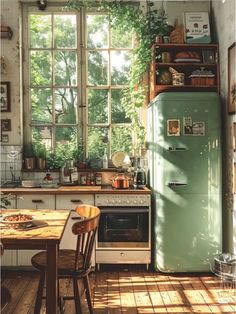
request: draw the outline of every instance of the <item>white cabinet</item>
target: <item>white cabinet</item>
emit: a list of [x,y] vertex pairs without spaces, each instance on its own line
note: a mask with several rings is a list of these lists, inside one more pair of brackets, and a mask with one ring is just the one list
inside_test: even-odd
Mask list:
[[19,209],[23,208],[27,209],[55,209],[55,195],[45,195],[37,194],[39,195],[34,194],[36,195],[19,195],[17,199],[17,208]]
[[[76,207],[82,204],[94,205],[94,195],[92,194],[85,194],[81,195],[57,195],[56,198],[56,208],[57,210],[64,209],[72,210],[64,232],[64,234],[61,241],[60,246],[61,249],[76,249],[76,242],[77,236],[72,233],[72,225],[77,221],[78,216],[75,211],[74,211]],[[92,265],[95,266],[95,252],[92,257]]]
[[4,250],[4,254],[1,257],[1,258],[0,262],[1,266],[17,266],[17,250]]
[[75,249],[76,247],[76,237],[77,236],[73,235],[72,230],[71,231],[72,225],[77,221],[73,218],[79,217],[78,216],[75,211],[74,211],[77,206],[83,203],[84,204],[94,205],[94,195],[92,194],[85,194],[81,195],[57,195],[56,198],[56,208],[57,210],[64,209],[73,210],[70,215],[65,231],[60,244],[60,248],[65,249]]
[[[27,195],[23,194],[25,195],[20,195],[17,199],[17,208],[19,209],[23,208],[36,209],[55,209],[55,195],[46,195],[40,194],[36,195],[36,194],[31,195]],[[36,250],[18,250],[18,254],[17,265],[20,266],[32,266],[31,261],[31,257],[38,252],[40,251]]]
[[94,204],[94,195],[92,194],[84,194],[78,195],[80,194],[76,194],[72,195],[57,195],[56,198],[56,209],[75,209],[78,205],[83,204],[95,205]]

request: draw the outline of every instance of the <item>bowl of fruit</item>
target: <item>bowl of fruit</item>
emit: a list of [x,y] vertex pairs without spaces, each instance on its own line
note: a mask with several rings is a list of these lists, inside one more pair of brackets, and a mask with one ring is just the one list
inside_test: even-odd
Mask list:
[[19,214],[13,214],[4,216],[1,221],[4,224],[11,228],[16,228],[23,227],[27,226],[27,225],[32,223],[34,219],[34,216],[27,214],[17,213]]

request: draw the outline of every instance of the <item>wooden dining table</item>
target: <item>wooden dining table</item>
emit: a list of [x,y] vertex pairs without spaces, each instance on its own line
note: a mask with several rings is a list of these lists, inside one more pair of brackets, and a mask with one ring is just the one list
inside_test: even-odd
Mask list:
[[51,210],[45,209],[41,210],[23,209],[18,210],[12,209],[2,211],[2,219],[7,215],[17,214],[21,213],[22,214],[32,215],[33,219],[32,223],[21,227],[19,224],[17,228],[10,227],[4,223],[0,222],[1,241],[3,245],[4,249],[25,249],[46,250],[47,254],[46,281],[46,314],[57,314],[57,262],[59,245],[63,235],[70,212],[69,210]]

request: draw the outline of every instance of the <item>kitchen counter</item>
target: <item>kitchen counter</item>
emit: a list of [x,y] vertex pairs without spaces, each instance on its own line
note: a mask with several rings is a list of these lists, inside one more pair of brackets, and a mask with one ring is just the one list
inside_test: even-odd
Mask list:
[[126,194],[151,194],[151,190],[146,187],[144,188],[136,189],[132,187],[127,189],[115,189],[110,186],[60,186],[57,188],[26,188],[22,187],[10,188],[1,188],[1,192],[5,194],[9,194],[10,193],[16,195],[21,194],[39,194],[37,195],[43,194],[52,195],[52,194],[56,195],[77,194],[111,194],[115,193]]

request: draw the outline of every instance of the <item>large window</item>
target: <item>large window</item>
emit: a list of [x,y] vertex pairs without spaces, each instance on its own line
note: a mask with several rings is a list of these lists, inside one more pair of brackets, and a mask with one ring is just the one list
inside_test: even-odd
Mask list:
[[26,87],[24,97],[24,137],[25,142],[31,141],[44,143],[48,149],[53,152],[64,151],[65,156],[69,157],[72,150],[76,148],[79,142],[85,143],[86,155],[90,158],[98,158],[102,156],[105,146],[110,153],[120,150],[131,152],[132,146],[132,135],[130,127],[130,121],[121,103],[122,89],[127,86],[129,71],[131,63],[130,54],[132,47],[132,33],[122,34],[117,30],[111,28],[105,14],[79,13],[65,11],[49,7],[47,11],[41,12],[34,8],[26,7],[25,23],[28,31],[24,35],[25,58],[24,67],[24,83]]

